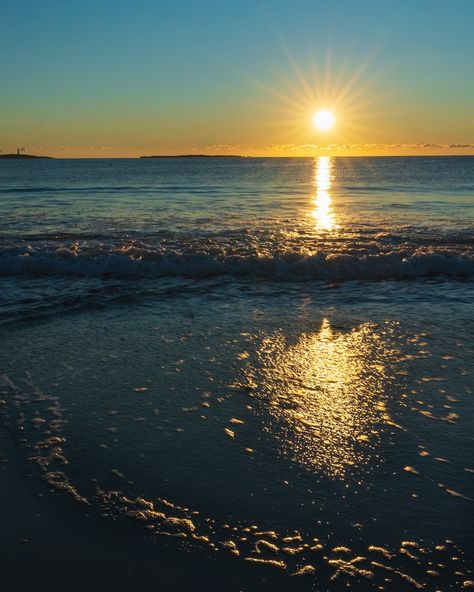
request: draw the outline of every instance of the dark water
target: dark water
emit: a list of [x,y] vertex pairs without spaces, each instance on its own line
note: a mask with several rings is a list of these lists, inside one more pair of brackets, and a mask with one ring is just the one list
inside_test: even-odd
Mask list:
[[52,496],[69,496],[95,520],[104,515],[125,532],[132,522],[155,536],[176,539],[176,554],[186,549],[190,567],[202,553],[275,572],[275,582],[290,590],[298,573],[309,590],[460,590],[471,582],[473,481],[472,382],[474,343],[474,157],[445,158],[92,160],[0,162],[0,322],[3,416],[34,489]]

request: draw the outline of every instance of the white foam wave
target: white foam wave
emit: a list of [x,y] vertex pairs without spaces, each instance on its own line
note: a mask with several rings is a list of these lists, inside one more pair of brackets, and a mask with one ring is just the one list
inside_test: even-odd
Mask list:
[[66,249],[7,252],[0,255],[0,276],[31,275],[49,276],[56,275],[67,276],[98,277],[102,276],[155,278],[172,277],[203,278],[222,275],[239,276],[253,276],[273,280],[372,280],[420,278],[441,275],[456,277],[468,277],[474,275],[474,254],[452,250],[415,250],[409,254],[398,252],[361,254],[320,252],[310,255],[293,252],[280,253],[273,256],[268,256],[197,252],[149,252],[144,256],[139,257],[115,250],[95,252],[73,252]]

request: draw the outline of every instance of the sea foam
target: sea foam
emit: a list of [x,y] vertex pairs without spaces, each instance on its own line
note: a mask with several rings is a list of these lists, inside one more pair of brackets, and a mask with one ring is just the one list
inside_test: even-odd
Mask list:
[[314,254],[306,254],[291,251],[268,255],[217,252],[187,251],[183,252],[149,249],[143,254],[132,254],[116,248],[104,249],[73,250],[68,248],[40,249],[18,248],[0,254],[0,276],[14,276],[18,275],[98,277],[102,276],[158,278],[165,277],[182,277],[198,279],[224,275],[239,277],[248,276],[271,280],[303,281],[318,280],[379,280],[420,278],[441,275],[452,277],[468,277],[474,275],[474,257],[473,253],[449,249],[416,249],[410,252],[348,253],[321,251]]

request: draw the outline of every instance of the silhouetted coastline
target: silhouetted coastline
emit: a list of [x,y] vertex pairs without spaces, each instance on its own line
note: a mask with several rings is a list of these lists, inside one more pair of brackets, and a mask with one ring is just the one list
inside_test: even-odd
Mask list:
[[0,154],[0,159],[51,159],[54,157],[23,154],[12,153],[10,154]]
[[238,155],[220,155],[198,154],[179,154],[177,155],[160,155],[142,156],[138,157],[144,159],[151,158],[245,158],[244,156]]

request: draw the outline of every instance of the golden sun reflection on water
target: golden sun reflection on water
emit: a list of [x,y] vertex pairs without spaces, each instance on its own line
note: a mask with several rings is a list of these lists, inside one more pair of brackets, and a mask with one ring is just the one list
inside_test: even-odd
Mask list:
[[250,371],[262,404],[262,412],[270,414],[271,426],[268,431],[280,442],[282,452],[308,468],[316,468],[331,476],[342,478],[349,467],[365,464],[374,453],[375,446],[380,437],[380,425],[386,423],[395,426],[387,412],[384,397],[384,388],[387,380],[385,359],[389,353],[386,337],[371,323],[363,324],[349,332],[338,332],[332,329],[329,321],[325,319],[318,333],[302,333],[296,343],[288,344],[283,334],[279,333],[263,340],[259,350],[260,368]]
[[330,157],[324,156],[320,156],[316,161],[314,180],[316,194],[314,200],[315,209],[311,213],[316,222],[316,226],[318,230],[333,231],[336,227],[335,215],[331,206],[332,202],[330,191],[333,175],[333,163]]

